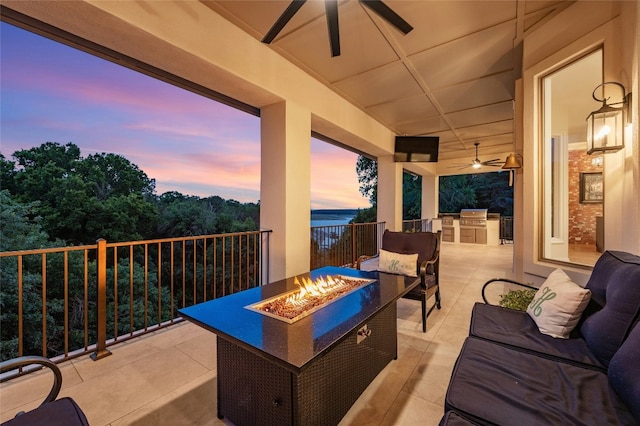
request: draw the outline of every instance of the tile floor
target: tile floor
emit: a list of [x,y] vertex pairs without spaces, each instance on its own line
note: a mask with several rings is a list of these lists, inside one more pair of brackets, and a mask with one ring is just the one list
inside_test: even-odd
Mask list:
[[[162,330],[112,347],[112,355],[96,362],[85,356],[60,365],[63,375],[63,386],[60,395],[73,397],[82,408],[92,426],[220,425],[229,424],[216,418],[216,384],[215,335],[190,323],[184,322]],[[471,309],[474,303],[481,300],[481,287],[486,280],[496,277],[512,277],[512,245],[490,246],[444,243],[441,252],[441,277],[442,311],[435,310],[429,318],[427,333],[421,333],[420,302],[401,299],[398,306],[399,357],[384,369],[365,391],[342,420],[341,425],[437,425],[443,414],[443,402],[452,368],[468,330]],[[21,410],[27,411],[36,407],[50,389],[51,374],[35,373],[0,385],[0,420],[5,421]]]

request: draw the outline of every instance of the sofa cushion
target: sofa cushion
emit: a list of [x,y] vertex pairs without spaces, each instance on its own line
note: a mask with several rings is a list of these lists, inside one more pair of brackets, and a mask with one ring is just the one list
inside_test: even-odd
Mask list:
[[603,365],[608,366],[611,359],[629,334],[640,314],[640,257],[624,252],[607,251],[600,257],[595,266],[586,287],[591,290],[593,299],[604,307],[586,318],[580,328],[580,333],[585,340],[590,350],[599,360]]
[[575,283],[560,269],[555,269],[548,277],[536,293],[531,303],[527,308],[527,312],[536,323],[541,333],[554,337],[566,339],[577,324],[590,299],[590,291],[581,287]]
[[378,270],[382,272],[417,277],[417,271],[416,267],[418,259],[418,253],[410,254],[403,254],[381,249],[379,256],[379,263]]
[[479,302],[474,305],[472,312],[470,327],[470,335],[511,346],[518,350],[535,352],[541,355],[574,364],[597,369],[604,370],[605,368],[590,351],[584,339],[577,337],[566,339],[557,339],[539,332],[537,326],[531,317],[525,312]]
[[556,425],[580,424],[617,425],[629,425],[635,423],[634,417],[610,385],[606,373],[552,360],[474,337],[468,337],[465,342],[455,365],[445,400],[445,410],[455,410],[471,420],[484,424],[510,425],[514,424],[531,425],[543,424]]
[[612,358],[609,367],[608,374],[611,385],[633,414],[640,425],[640,326],[636,326],[620,348]]

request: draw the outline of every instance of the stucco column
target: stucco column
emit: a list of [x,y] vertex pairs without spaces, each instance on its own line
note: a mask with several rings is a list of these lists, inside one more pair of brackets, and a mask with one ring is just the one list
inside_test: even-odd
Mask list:
[[378,157],[378,178],[377,201],[377,220],[386,222],[386,228],[393,231],[398,231],[402,230],[402,176],[403,172],[402,163],[397,163],[393,161],[393,156]]
[[310,271],[310,166],[311,144],[311,117],[309,111],[291,102],[280,102],[261,109],[261,192],[260,223],[261,229],[271,229],[269,261],[269,281],[274,281]]
[[439,209],[439,180],[438,176],[430,175],[422,175],[422,194],[421,217],[423,219],[430,219],[437,218]]

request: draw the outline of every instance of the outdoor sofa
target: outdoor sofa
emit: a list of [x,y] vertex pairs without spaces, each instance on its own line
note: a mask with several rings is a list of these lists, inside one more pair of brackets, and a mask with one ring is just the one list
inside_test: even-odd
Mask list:
[[[572,293],[581,297],[580,308],[568,313],[576,327],[565,327],[556,338],[539,316],[541,306],[549,301],[562,309],[576,303],[564,299],[564,290],[555,291],[561,284],[567,288],[566,278],[554,282],[550,277],[541,286],[526,312],[478,302],[473,309],[469,335],[464,343],[453,370],[445,400],[445,413],[440,425],[513,425],[569,424],[576,425],[640,425],[640,326],[636,326],[640,316],[640,257],[624,252],[606,251],[598,260],[584,289],[571,287]],[[554,277],[559,277],[561,273],[554,271]]]

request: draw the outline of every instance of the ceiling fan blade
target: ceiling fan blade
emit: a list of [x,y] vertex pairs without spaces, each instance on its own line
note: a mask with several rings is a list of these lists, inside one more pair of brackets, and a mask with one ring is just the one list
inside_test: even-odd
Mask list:
[[494,165],[490,163],[501,162],[499,163],[504,164],[504,161],[502,161],[499,159],[493,159],[491,160],[483,161],[482,164],[487,165]]
[[364,5],[376,13],[382,18],[388,22],[395,27],[405,35],[412,31],[413,27],[406,21],[380,0],[358,0]]
[[288,7],[285,10],[267,33],[262,40],[262,42],[267,44],[271,43],[284,27],[291,19],[307,0],[292,0]]
[[338,11],[338,5],[337,0],[325,0],[325,5],[328,29],[329,33],[330,42],[332,57],[339,56],[340,54],[340,39],[339,34]]

